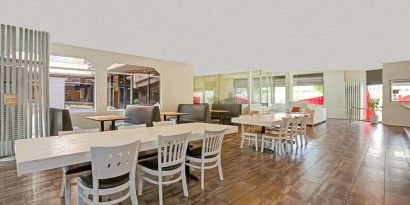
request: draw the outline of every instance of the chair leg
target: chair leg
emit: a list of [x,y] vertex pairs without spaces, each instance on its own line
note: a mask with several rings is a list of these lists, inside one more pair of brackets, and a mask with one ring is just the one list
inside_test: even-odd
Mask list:
[[258,135],[256,135],[255,138],[255,148],[257,152],[258,150]]
[[205,163],[201,162],[201,189],[204,189],[204,175],[205,169],[204,168],[204,164]]
[[308,141],[306,135],[306,131],[304,131],[303,134],[303,136],[305,140],[305,145],[307,145]]
[[83,203],[83,199],[81,195],[83,191],[80,186],[78,182],[77,185],[77,205],[82,205]]
[[143,185],[143,178],[144,174],[142,170],[139,170],[139,174],[137,176],[138,181],[137,179],[138,188],[137,191],[139,196],[142,195]]
[[242,150],[244,142],[244,137],[245,136],[241,135],[241,142],[240,147]]
[[138,205],[137,194],[136,196],[137,192],[136,194],[135,180],[131,181],[130,182],[130,189],[129,187],[130,192],[130,196],[132,205]]
[[219,177],[221,181],[224,180],[222,168],[221,162],[221,158],[220,156],[217,162],[219,164],[217,166],[219,174]]
[[183,188],[184,196],[187,197],[188,197],[188,191],[186,179],[186,175],[185,171],[186,173],[185,165],[183,165],[182,170],[182,174],[181,172],[182,176],[182,181],[181,179]]
[[159,204],[162,205],[163,205],[163,197],[162,182],[162,177],[161,173],[158,177],[158,181],[159,193]]
[[297,149],[299,146],[298,134],[297,131],[296,131],[294,136],[296,144]]
[[264,150],[265,139],[263,135],[262,134],[261,147],[261,152],[265,151]]
[[279,154],[278,152],[279,156],[282,156],[282,149],[283,145],[282,140],[283,139],[279,138],[279,145],[278,143],[279,147],[278,150]]
[[60,194],[60,198],[63,198],[65,193],[65,185],[66,177],[65,173],[63,173],[62,178],[61,185]]
[[65,204],[71,204],[71,179],[70,175],[66,175],[65,180]]

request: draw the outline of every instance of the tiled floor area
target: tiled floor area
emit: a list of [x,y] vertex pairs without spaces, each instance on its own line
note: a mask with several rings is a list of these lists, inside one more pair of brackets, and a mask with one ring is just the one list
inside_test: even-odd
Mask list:
[[[347,121],[337,120],[330,120],[326,123],[319,125],[309,130],[310,143],[306,147],[297,149],[281,158],[270,153],[255,152],[250,146],[239,150],[239,133],[225,137],[223,148],[223,165],[225,180],[219,181],[216,170],[211,170],[205,173],[205,190],[200,190],[200,182],[188,180],[189,192],[189,197],[185,198],[182,193],[182,186],[178,183],[164,187],[164,204],[247,204],[368,204],[410,204],[410,140],[403,136],[401,128],[381,125],[373,126],[363,122],[355,122],[350,125]],[[59,169],[27,175],[20,178],[16,176],[15,166],[14,162],[0,162],[0,204],[63,204],[65,200],[59,199],[59,187],[62,173]],[[145,183],[143,195],[138,198],[140,204],[158,204],[158,192],[156,187]],[[75,204],[76,187],[73,182],[73,204]]]

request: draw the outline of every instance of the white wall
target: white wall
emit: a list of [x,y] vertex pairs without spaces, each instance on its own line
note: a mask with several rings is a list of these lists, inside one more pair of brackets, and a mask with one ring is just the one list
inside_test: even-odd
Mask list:
[[[96,113],[88,113],[88,115],[96,115],[99,113],[105,113],[107,105],[107,68],[114,63],[135,65],[140,66],[153,67],[159,71],[161,78],[161,109],[168,111],[176,111],[178,104],[185,103],[192,103],[193,99],[193,70],[191,65],[182,63],[155,59],[111,52],[65,45],[52,43],[50,46],[50,55],[56,55],[74,57],[84,58],[96,67]],[[72,113],[73,118],[76,119],[76,115],[87,115],[87,113]],[[83,121],[84,124],[89,121]],[[73,124],[77,124],[75,121]]]
[[345,81],[345,71],[334,71],[332,72],[323,72],[324,84],[324,101],[326,109],[327,114],[327,118],[346,119],[347,115],[346,111],[345,98],[345,89],[344,85]]
[[383,94],[384,92],[383,99],[383,124],[402,126],[410,127],[410,110],[401,106],[403,104],[410,104],[409,102],[390,102],[391,94],[391,86],[390,81],[396,79],[410,79],[410,61],[400,61],[402,62],[385,63],[383,66]]

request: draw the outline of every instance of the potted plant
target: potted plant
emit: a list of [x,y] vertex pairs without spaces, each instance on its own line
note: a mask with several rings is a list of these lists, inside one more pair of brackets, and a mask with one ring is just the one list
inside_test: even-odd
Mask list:
[[374,112],[379,109],[379,99],[377,98],[374,99],[370,99],[369,103],[368,101],[368,105],[369,109],[373,112],[373,115],[370,116],[370,122],[373,124],[377,124],[378,122],[378,118],[379,118],[377,114]]

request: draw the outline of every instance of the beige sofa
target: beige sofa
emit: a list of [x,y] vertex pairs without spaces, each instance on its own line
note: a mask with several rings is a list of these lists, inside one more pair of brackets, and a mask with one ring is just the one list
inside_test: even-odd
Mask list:
[[304,112],[310,115],[307,121],[307,124],[312,126],[325,122],[327,118],[326,113],[326,108],[321,106],[310,106],[310,108],[306,108]]

